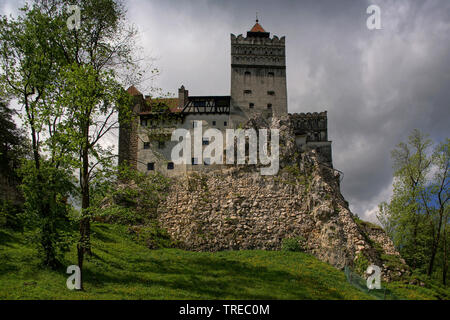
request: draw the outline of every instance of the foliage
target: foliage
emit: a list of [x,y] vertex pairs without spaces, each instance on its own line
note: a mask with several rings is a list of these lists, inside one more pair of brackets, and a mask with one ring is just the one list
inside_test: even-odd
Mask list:
[[178,243],[172,239],[165,229],[161,228],[159,224],[155,219],[145,225],[139,227],[133,228],[133,233],[137,242],[151,249],[173,248],[177,247]]
[[107,221],[130,225],[144,224],[150,221],[156,217],[159,204],[165,198],[169,186],[170,180],[158,172],[149,175],[130,168],[126,166],[121,166],[115,182],[108,185],[103,194],[105,198],[101,201],[106,204],[92,211],[95,215],[104,219]]
[[20,165],[20,161],[27,156],[27,139],[23,130],[18,128],[13,120],[13,110],[9,108],[6,102],[0,101],[0,172],[3,176],[8,177],[17,178],[16,171]]
[[73,193],[74,188],[72,175],[69,170],[60,168],[56,169],[47,162],[42,160],[39,171],[34,165],[33,161],[27,161],[19,170],[22,180],[21,188],[25,199],[24,207],[24,211],[21,216],[27,229],[32,231],[32,242],[38,246],[38,251],[43,264],[54,268],[58,266],[65,251],[67,251],[71,242],[71,229],[70,222],[68,217],[69,207],[68,199]]
[[369,266],[369,261],[365,255],[361,252],[356,256],[356,258],[354,262],[354,269],[357,273],[361,275],[365,274],[367,269]]
[[306,240],[305,238],[301,236],[297,236],[297,237],[283,239],[282,244],[282,250],[284,251],[301,252],[306,250]]
[[392,157],[394,161],[394,193],[389,202],[380,203],[377,217],[398,248],[402,256],[411,267],[432,277],[439,277],[436,273],[441,274],[442,283],[446,283],[448,264],[448,243],[449,209],[448,205],[449,195],[449,165],[450,153],[449,148],[450,142],[448,138],[443,142],[433,147],[433,143],[426,135],[415,129],[410,136],[407,143],[400,143],[392,152]]
[[0,205],[0,227],[11,228],[15,230],[23,230],[23,223],[20,214],[23,209],[21,205],[14,204],[8,200],[4,200]]

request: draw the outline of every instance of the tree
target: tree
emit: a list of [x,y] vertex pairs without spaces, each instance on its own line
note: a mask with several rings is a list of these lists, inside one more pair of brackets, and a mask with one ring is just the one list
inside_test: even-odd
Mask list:
[[392,157],[394,161],[394,193],[389,203],[381,203],[379,207],[378,219],[391,237],[404,258],[415,269],[419,269],[427,273],[431,277],[439,247],[444,255],[443,282],[445,282],[446,272],[446,244],[440,243],[446,240],[445,232],[448,227],[448,206],[449,192],[448,188],[449,140],[440,144],[432,150],[433,143],[428,137],[415,129],[410,136],[407,143],[400,143],[392,152]]
[[66,192],[61,192],[59,181],[58,177],[62,174],[59,167],[63,164],[66,151],[62,143],[58,150],[53,146],[50,156],[50,160],[44,159],[42,147],[50,147],[56,133],[62,116],[60,108],[54,108],[47,103],[51,95],[53,85],[59,72],[59,66],[63,56],[59,51],[55,49],[49,40],[56,35],[57,23],[51,19],[36,6],[30,7],[26,5],[16,19],[1,17],[0,22],[0,88],[3,95],[16,99],[24,112],[18,114],[22,117],[24,125],[29,131],[31,139],[31,148],[33,168],[28,164],[24,168],[21,177],[23,181],[22,185],[24,189],[25,205],[29,225],[37,227],[41,235],[40,240],[45,265],[55,268],[58,264],[55,245],[59,243],[58,234],[58,226],[55,211],[62,208],[54,205],[61,194],[67,196]]
[[[144,73],[137,72],[137,62],[134,58],[134,38],[137,31],[125,23],[125,10],[118,1],[108,0],[71,1],[80,8],[81,16],[80,29],[69,30],[66,26],[58,29],[58,36],[48,39],[54,48],[57,48],[64,58],[54,83],[53,95],[47,102],[54,107],[63,106],[63,119],[59,128],[60,138],[68,142],[68,149],[74,159],[72,166],[79,170],[79,187],[81,200],[80,239],[77,246],[78,264],[82,271],[85,253],[91,253],[90,240],[91,196],[90,198],[91,182],[99,170],[109,165],[109,161],[113,156],[111,148],[105,148],[101,143],[105,136],[118,127],[118,116],[120,108],[121,122],[131,117],[129,106],[132,100],[123,88],[124,82],[134,80]],[[38,1],[38,7],[55,21],[64,22],[69,18],[65,1],[52,0],[54,1]]]
[[27,155],[27,141],[24,130],[18,128],[13,119],[14,111],[8,107],[7,103],[0,100],[0,171],[3,176],[15,179],[17,178],[16,170],[19,168],[21,159],[25,158]]
[[[77,246],[79,267],[82,269],[85,254],[90,252],[91,181],[104,167],[109,166],[114,155],[111,148],[106,148],[101,144],[107,134],[118,127],[118,113],[122,121],[131,120],[130,102],[131,98],[122,87],[136,82],[144,76],[139,70],[139,59],[136,58],[134,41],[136,30],[126,24],[124,7],[119,1],[109,0],[87,0],[70,1],[70,5],[77,5],[81,13],[81,28],[69,29],[66,25],[70,15],[67,1],[57,0],[36,0],[32,7],[26,6],[22,9],[22,15],[10,21],[4,16],[1,23],[0,40],[0,83],[5,92],[18,99],[20,104],[24,107],[24,120],[30,131],[37,180],[32,180],[39,185],[44,181],[45,174],[40,172],[42,163],[63,170],[68,168],[77,169],[79,173],[79,192],[81,200],[80,231],[80,239]],[[48,198],[46,202],[33,202],[43,206],[37,210],[43,214],[49,212],[53,200]]]

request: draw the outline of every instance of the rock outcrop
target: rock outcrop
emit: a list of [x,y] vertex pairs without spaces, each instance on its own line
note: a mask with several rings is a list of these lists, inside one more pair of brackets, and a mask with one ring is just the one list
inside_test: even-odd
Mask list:
[[[371,262],[382,267],[384,280],[390,280],[407,271],[407,267],[382,229],[370,228],[361,224],[350,211],[347,203],[341,194],[339,185],[340,177],[338,171],[321,163],[319,155],[313,150],[301,152],[296,146],[291,129],[289,117],[273,118],[269,126],[280,129],[280,172],[274,176],[261,176],[254,166],[235,166],[207,173],[193,173],[178,179],[173,184],[164,204],[159,208],[158,219],[163,228],[187,250],[208,251],[250,249],[277,250],[281,248],[283,239],[301,237],[305,239],[304,244],[306,251],[338,268],[349,266],[358,268],[363,272]],[[261,128],[268,124],[259,119],[252,119],[247,123],[247,127]],[[399,262],[394,269],[383,261],[384,256],[397,257]]]

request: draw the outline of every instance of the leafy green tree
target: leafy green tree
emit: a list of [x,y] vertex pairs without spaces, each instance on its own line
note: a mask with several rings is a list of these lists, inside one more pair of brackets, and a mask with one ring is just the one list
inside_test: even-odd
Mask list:
[[[22,168],[21,173],[26,212],[29,216],[25,219],[29,226],[34,226],[40,235],[45,266],[56,267],[58,259],[55,244],[58,237],[57,228],[60,224],[56,220],[55,202],[60,195],[58,179],[58,169],[63,163],[66,152],[65,148],[52,148],[49,161],[42,153],[52,145],[46,142],[53,142],[62,116],[60,108],[54,108],[48,102],[51,96],[53,85],[59,72],[59,66],[63,56],[52,44],[49,40],[55,36],[56,24],[35,5],[31,7],[26,4],[17,18],[0,17],[0,90],[3,95],[17,100],[23,111],[20,115],[31,139],[32,169],[29,163]],[[48,169],[51,162],[52,170]],[[36,196],[42,193],[42,197]]]
[[20,183],[20,179],[17,172],[22,160],[28,156],[28,146],[24,131],[18,128],[13,119],[14,111],[8,107],[7,103],[0,100],[0,221],[0,226],[5,226],[17,229],[21,229],[22,225],[18,215],[22,211],[23,197],[18,187]]
[[[32,240],[37,246],[44,265],[56,268],[61,264],[64,252],[68,250],[71,243],[72,234],[71,225],[69,217],[70,206],[68,199],[73,195],[74,189],[74,178],[71,172],[70,168],[56,168],[48,161],[42,161],[38,170],[32,161],[27,161],[19,170],[23,180],[21,187],[26,200],[23,218],[25,225],[33,234]],[[48,209],[45,212],[40,209],[44,207]]]
[[[50,29],[46,39],[57,58],[53,65],[55,72],[45,98],[46,106],[59,116],[56,126],[49,127],[46,133],[53,132],[53,139],[48,139],[46,144],[53,157],[53,151],[58,151],[55,157],[79,171],[79,192],[81,200],[80,239],[77,247],[78,255],[78,265],[82,269],[85,254],[91,252],[90,241],[91,197],[91,180],[110,164],[113,157],[112,148],[105,148],[102,142],[107,135],[118,127],[119,108],[125,109],[120,114],[123,121],[131,117],[129,106],[131,102],[131,98],[122,87],[141,77],[142,73],[137,70],[138,65],[134,57],[135,48],[134,41],[136,30],[125,23],[125,10],[121,2],[112,0],[99,0],[71,1],[49,0],[47,1],[36,1],[33,7],[48,19]],[[69,29],[66,24],[70,14],[67,10],[69,4],[79,6],[81,14],[80,28]]]
[[392,157],[394,161],[394,193],[390,201],[381,203],[379,207],[378,219],[391,237],[404,258],[412,268],[420,270],[431,277],[438,252],[441,247],[442,255],[446,255],[446,246],[442,243],[446,239],[445,232],[448,227],[449,174],[448,170],[449,162],[448,139],[433,149],[433,142],[418,130],[414,130],[410,136],[407,143],[400,143],[392,152]]
[[27,139],[24,130],[18,128],[13,119],[14,111],[8,107],[7,103],[0,100],[0,171],[2,175],[15,178],[17,176],[15,171],[20,165],[20,161],[27,156]]
[[[2,18],[0,36],[0,83],[4,92],[17,99],[24,108],[24,121],[30,131],[37,180],[31,180],[41,186],[46,176],[40,173],[42,163],[50,164],[55,169],[63,170],[69,167],[78,170],[79,197],[81,198],[80,237],[78,245],[78,264],[82,270],[85,253],[90,253],[91,183],[107,167],[111,164],[112,148],[107,148],[101,143],[107,135],[118,127],[119,114],[122,121],[131,120],[130,108],[131,98],[122,87],[136,82],[143,76],[143,72],[139,72],[139,64],[135,57],[136,48],[134,41],[137,30],[126,24],[124,8],[120,1],[108,0],[84,0],[72,1],[52,0],[40,1],[36,0],[31,7],[27,5],[22,10],[22,14],[16,19]],[[67,24],[70,14],[67,10],[69,4],[79,6],[81,13],[81,27],[69,30]],[[47,202],[39,202],[41,215],[49,211],[52,203],[47,196]]]

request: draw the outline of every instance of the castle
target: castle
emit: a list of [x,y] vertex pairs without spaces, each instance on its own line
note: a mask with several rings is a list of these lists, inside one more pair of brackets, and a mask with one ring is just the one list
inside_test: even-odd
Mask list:
[[[340,191],[340,174],[332,165],[331,141],[327,138],[327,112],[288,114],[287,101],[285,37],[270,36],[257,22],[245,36],[231,34],[231,96],[191,96],[184,86],[179,87],[178,98],[155,98],[144,96],[134,87],[127,89],[133,100],[131,110],[134,116],[131,121],[121,121],[119,132],[119,163],[126,163],[144,173],[159,172],[170,177],[176,177],[176,183],[171,184],[167,195],[159,207],[156,222],[185,250],[208,251],[251,249],[280,250],[283,239],[305,239],[301,248],[339,269],[370,263],[381,266],[383,278],[387,281],[401,277],[408,269],[389,237],[378,227],[360,223],[355,219]],[[250,166],[216,164],[203,156],[201,162],[191,150],[192,159],[187,163],[177,164],[171,158],[173,149],[180,141],[171,141],[174,130],[181,129],[195,137],[200,127],[206,130],[215,128],[222,134],[228,129],[271,128],[279,130],[279,170],[277,175],[264,175]],[[215,137],[210,142],[205,133],[196,145],[200,152],[216,144]],[[119,188],[129,188],[129,184],[121,184]],[[393,265],[386,261],[397,261]]]
[[[190,164],[175,164],[171,160],[171,150],[178,142],[169,139],[174,129],[183,128],[192,132],[201,123],[203,130],[214,128],[222,131],[239,128],[254,116],[261,116],[269,120],[274,116],[288,116],[294,128],[295,134],[295,141],[300,150],[316,149],[323,163],[332,167],[331,141],[327,138],[327,112],[313,113],[288,114],[286,75],[286,56],[285,37],[270,36],[256,19],[256,23],[246,36],[231,34],[231,96],[191,96],[184,86],[179,87],[178,98],[153,98],[142,94],[133,86],[126,91],[133,96],[132,110],[136,120],[120,124],[119,137],[119,163],[127,162],[134,168],[142,172],[158,171],[168,176],[177,176],[192,171],[202,171],[215,170],[223,165],[210,164],[208,158],[200,162],[194,156]],[[202,146],[206,146],[211,142],[203,137]]]

